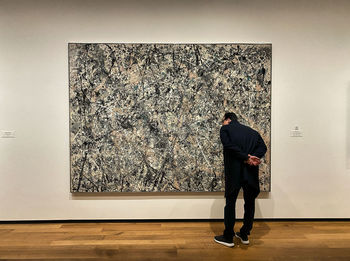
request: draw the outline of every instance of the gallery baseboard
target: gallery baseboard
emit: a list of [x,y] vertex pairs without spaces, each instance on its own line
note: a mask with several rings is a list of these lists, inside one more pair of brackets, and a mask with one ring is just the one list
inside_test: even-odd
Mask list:
[[[175,222],[223,222],[223,219],[64,219],[54,220],[39,219],[35,220],[1,220],[0,224],[14,223],[12,224],[21,223],[26,223],[24,224],[31,223],[129,223],[142,222],[157,223],[162,222],[166,223]],[[254,222],[343,222],[349,222],[350,218],[257,218]],[[243,221],[243,219],[237,219],[238,222]]]

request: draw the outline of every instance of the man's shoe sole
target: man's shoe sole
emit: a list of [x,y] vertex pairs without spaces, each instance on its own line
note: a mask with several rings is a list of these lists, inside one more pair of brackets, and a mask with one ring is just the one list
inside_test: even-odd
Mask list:
[[219,241],[214,238],[214,241],[225,246],[230,247],[234,247],[234,243],[228,243],[221,241]]
[[240,239],[241,243],[247,245],[249,244],[249,240],[245,241],[239,236],[236,234],[235,235],[236,237]]

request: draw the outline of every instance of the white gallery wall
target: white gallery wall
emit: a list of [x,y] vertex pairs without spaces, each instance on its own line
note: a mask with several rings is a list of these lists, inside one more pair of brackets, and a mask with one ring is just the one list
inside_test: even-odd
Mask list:
[[[223,193],[191,194],[102,194],[72,195],[70,191],[69,148],[68,42],[149,43],[272,43],[273,52],[272,85],[272,192],[260,194],[256,208],[256,218],[350,218],[350,212],[350,85],[350,1],[324,1],[320,0],[290,1],[242,1],[189,1],[152,0],[96,1],[32,1],[0,0],[0,130],[14,130],[16,138],[0,138],[0,220],[65,219],[153,219],[222,218],[224,203]],[[301,129],[303,137],[290,137],[290,131],[297,126]],[[242,217],[243,201],[241,196],[238,202],[238,216]]]

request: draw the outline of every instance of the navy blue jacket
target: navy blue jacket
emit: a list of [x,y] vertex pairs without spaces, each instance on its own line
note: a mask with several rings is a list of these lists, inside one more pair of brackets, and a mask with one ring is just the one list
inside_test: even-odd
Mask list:
[[267,148],[262,138],[258,132],[247,126],[241,124],[237,121],[232,121],[227,125],[222,126],[220,130],[220,136],[224,151],[225,184],[225,196],[229,195],[236,189],[240,188],[243,182],[246,181],[250,185],[260,191],[259,184],[259,166],[251,166],[243,162],[248,159],[248,154],[261,158],[265,155]]

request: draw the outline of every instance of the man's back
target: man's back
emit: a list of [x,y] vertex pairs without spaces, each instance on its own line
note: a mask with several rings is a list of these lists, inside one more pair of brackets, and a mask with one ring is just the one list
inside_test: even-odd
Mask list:
[[260,158],[265,155],[267,149],[263,140],[258,132],[247,126],[241,124],[236,121],[232,121],[227,125],[222,126],[220,130],[220,135],[224,150],[225,181],[225,194],[232,192],[236,188],[240,187],[244,180],[248,182],[252,186],[259,190],[259,180],[258,176],[259,170],[258,166],[251,166],[246,163],[250,155]]
[[246,160],[248,154],[259,157],[259,158],[263,157],[266,151],[266,146],[259,133],[253,129],[247,126],[241,124],[237,121],[232,121],[227,125],[222,126],[220,132],[221,139],[225,150],[230,150],[239,149],[244,155],[241,154],[239,158],[245,160]]

